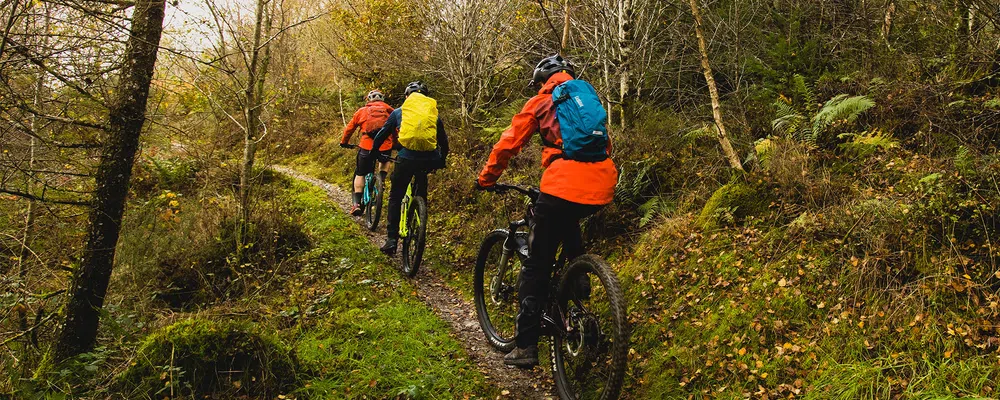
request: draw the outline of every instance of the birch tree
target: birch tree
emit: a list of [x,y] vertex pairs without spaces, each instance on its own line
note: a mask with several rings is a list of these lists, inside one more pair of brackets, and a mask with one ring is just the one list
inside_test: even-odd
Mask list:
[[689,4],[694,18],[694,26],[698,42],[704,74],[710,94],[714,119],[716,124],[716,134],[724,155],[732,168],[743,171],[743,167],[728,138],[723,120],[719,95],[709,60],[708,51],[703,32],[701,14],[696,0],[689,0]]

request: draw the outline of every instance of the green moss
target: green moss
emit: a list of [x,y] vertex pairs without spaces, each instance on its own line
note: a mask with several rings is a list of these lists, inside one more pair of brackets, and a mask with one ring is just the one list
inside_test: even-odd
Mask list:
[[727,223],[740,221],[748,217],[758,215],[766,211],[770,203],[770,194],[759,185],[752,185],[741,182],[731,182],[721,187],[715,191],[703,208],[698,218],[698,224],[705,229],[712,229]]
[[277,306],[298,316],[297,328],[288,331],[294,335],[294,349],[302,367],[300,374],[304,382],[294,394],[315,399],[373,398],[493,398],[498,394],[468,357],[461,345],[449,335],[449,327],[426,306],[412,297],[416,289],[402,277],[394,265],[365,238],[361,227],[329,200],[325,192],[302,182],[295,182],[288,191],[295,212],[304,216],[306,230],[316,247],[302,255],[303,266],[296,283],[313,283],[324,288],[319,292],[297,292],[299,297]]
[[242,396],[270,398],[294,388],[296,381],[296,363],[291,354],[279,341],[261,334],[262,329],[247,323],[192,319],[173,324],[148,336],[142,344],[133,363],[116,380],[116,390],[128,397],[140,396],[159,397],[164,393],[186,396],[209,396],[235,397]]

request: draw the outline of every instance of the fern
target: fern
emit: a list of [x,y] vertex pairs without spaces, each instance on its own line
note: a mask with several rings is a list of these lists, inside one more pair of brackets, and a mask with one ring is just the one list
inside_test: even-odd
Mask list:
[[960,146],[958,149],[954,158],[954,164],[961,174],[967,176],[976,174],[976,155],[965,146]]
[[793,88],[798,98],[805,102],[804,106],[795,107],[783,96],[773,103],[776,110],[775,118],[772,122],[772,129],[775,135],[793,139],[803,142],[813,148],[818,147],[826,132],[834,125],[839,122],[853,122],[863,113],[875,106],[875,102],[865,96],[857,96],[851,97],[845,94],[838,95],[830,99],[821,107],[817,109],[818,103],[812,87],[807,83],[802,75],[795,74],[793,81]]
[[761,167],[767,169],[771,159],[773,158],[775,146],[773,142],[770,138],[764,138],[755,142],[754,147],[756,158]]
[[848,97],[845,93],[830,99],[825,104],[813,118],[813,132],[822,132],[838,121],[854,122],[858,116],[876,105],[873,101],[865,96],[860,96]]
[[701,139],[711,138],[715,138],[718,134],[716,126],[707,124],[702,127],[697,129],[692,130],[683,135],[684,139],[689,142],[695,142]]
[[793,81],[794,85],[794,89],[798,95],[802,97],[806,104],[806,110],[810,112],[810,113],[815,111],[817,106],[817,100],[813,89],[805,80],[803,76],[799,74],[795,74]]
[[668,200],[662,197],[654,197],[640,206],[638,210],[642,216],[639,222],[639,226],[643,227],[647,225],[657,217],[668,213],[674,210],[674,204]]
[[807,117],[801,114],[786,103],[780,100],[775,102],[775,106],[777,110],[776,119],[772,121],[772,129],[776,135],[790,138],[801,139],[803,134],[803,129],[808,121]]
[[840,145],[840,147],[846,151],[859,157],[866,157],[880,150],[887,150],[893,148],[898,147],[899,143],[893,138],[891,134],[880,129],[873,130],[864,132],[859,134],[849,133],[837,136],[842,139],[851,138],[853,139]]

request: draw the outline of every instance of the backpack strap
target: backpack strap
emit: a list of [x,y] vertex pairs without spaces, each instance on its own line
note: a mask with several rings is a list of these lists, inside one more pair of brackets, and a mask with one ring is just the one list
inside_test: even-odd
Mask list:
[[[541,140],[542,146],[550,148],[557,149],[561,151],[563,150],[562,146],[557,145],[546,138],[544,134],[538,133]],[[553,157],[552,160],[561,159],[565,159],[565,153],[561,152]]]
[[544,134],[540,133],[539,134],[539,135],[541,142],[544,147],[547,147],[561,150],[563,149],[562,147],[547,139]]

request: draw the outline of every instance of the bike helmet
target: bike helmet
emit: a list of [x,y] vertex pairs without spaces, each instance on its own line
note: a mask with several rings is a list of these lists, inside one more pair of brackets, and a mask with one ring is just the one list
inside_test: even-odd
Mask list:
[[373,90],[368,93],[366,97],[368,102],[379,101],[384,101],[384,94],[377,90]]
[[540,61],[534,69],[532,83],[543,84],[554,74],[561,71],[566,72],[575,78],[575,70],[571,64],[561,56],[557,54],[545,58]]
[[408,84],[405,89],[405,96],[409,96],[412,92],[417,92],[421,93],[425,95],[429,95],[429,90],[426,84],[421,81],[415,81]]

